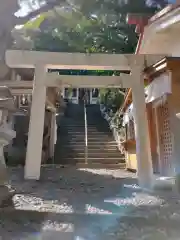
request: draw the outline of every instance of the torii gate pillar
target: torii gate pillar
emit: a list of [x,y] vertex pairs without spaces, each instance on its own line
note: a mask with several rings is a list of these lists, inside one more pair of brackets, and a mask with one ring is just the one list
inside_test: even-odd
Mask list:
[[132,86],[133,106],[133,110],[135,126],[136,147],[137,167],[137,172],[139,184],[142,188],[152,188],[153,186],[153,175],[152,160],[150,146],[150,141],[148,125],[147,113],[146,108],[144,88],[144,79],[142,74],[144,61],[144,57],[135,55],[130,59],[132,63],[130,63],[132,71],[131,78],[132,76]]
[[43,141],[44,123],[45,110],[46,94],[46,88],[45,83],[46,71],[45,66],[41,65],[36,65],[35,68],[34,84],[33,88],[32,101],[30,119],[29,127],[28,140],[26,156],[25,171],[25,176],[24,174],[25,179],[28,179],[39,180],[40,176],[41,163],[42,155],[42,145]]

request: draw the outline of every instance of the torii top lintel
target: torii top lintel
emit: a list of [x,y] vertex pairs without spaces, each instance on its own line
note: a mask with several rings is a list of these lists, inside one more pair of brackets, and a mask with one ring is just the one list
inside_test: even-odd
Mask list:
[[[125,70],[129,71],[131,68],[129,63],[129,59],[139,57],[138,55],[130,54],[93,54],[73,53],[69,53],[47,52],[34,51],[12,50],[6,50],[6,62],[9,67],[16,68],[33,68],[39,65],[43,65],[47,68],[54,69],[65,69],[100,70]],[[146,55],[146,59],[149,63],[153,63],[158,60],[162,59],[162,56],[152,55]],[[141,55],[141,59],[145,57],[145,55]]]

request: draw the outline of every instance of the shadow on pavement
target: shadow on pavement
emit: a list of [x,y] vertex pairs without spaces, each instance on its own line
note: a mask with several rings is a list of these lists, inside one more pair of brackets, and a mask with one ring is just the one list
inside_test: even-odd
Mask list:
[[10,169],[12,180],[12,186],[16,188],[18,193],[14,201],[16,209],[7,209],[1,212],[0,237],[8,236],[3,239],[28,239],[27,237],[34,234],[34,239],[39,239],[39,234],[45,239],[50,239],[50,234],[54,232],[54,239],[66,239],[63,234],[67,231],[66,235],[71,239],[83,240],[118,239],[128,240],[133,239],[175,239],[176,235],[180,233],[180,213],[179,200],[176,198],[155,195],[143,192],[138,188],[134,174],[128,173],[121,170],[109,171],[103,170],[93,171],[89,169],[61,168],[57,168],[43,167],[40,181],[27,181],[23,180],[23,169]]

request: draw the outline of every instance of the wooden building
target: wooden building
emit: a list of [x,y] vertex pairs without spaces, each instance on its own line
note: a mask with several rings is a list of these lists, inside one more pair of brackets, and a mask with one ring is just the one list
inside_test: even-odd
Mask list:
[[[165,176],[172,176],[174,172],[173,153],[173,122],[174,114],[173,109],[176,107],[180,107],[179,95],[180,89],[179,76],[180,78],[180,58],[166,57],[152,66],[147,67],[144,71],[145,88],[146,100],[146,105],[149,127],[150,139],[151,151],[153,167],[153,172],[160,175]],[[137,170],[136,151],[135,131],[133,114],[133,110],[132,95],[130,91],[128,97],[122,109],[124,113],[124,123],[126,130],[126,139],[123,143],[126,151],[127,167],[128,169]]]
[[[144,80],[144,89],[146,101],[146,109],[147,113],[151,152],[152,160],[153,172],[161,176],[174,177],[175,181],[179,182],[180,170],[180,118],[180,103],[179,99],[180,87],[180,48],[179,35],[178,35],[180,28],[180,3],[169,5],[147,21],[147,16],[143,22],[141,16],[130,15],[129,24],[136,24],[136,29],[140,35],[136,51],[136,54],[163,54],[167,57],[162,57],[161,60],[152,65],[146,64],[145,61],[142,77]],[[138,165],[136,157],[136,153],[138,148],[136,139],[135,138],[136,127],[135,127],[133,102],[132,95],[132,89],[129,90],[121,107],[124,117],[124,124],[126,128],[126,138],[123,144],[126,154],[127,164],[127,168],[133,170],[138,170]]]
[[[11,165],[25,164],[25,161],[27,145],[29,126],[30,114],[32,99],[33,82],[34,74],[34,70],[32,69],[17,69],[9,68],[8,76],[4,76],[0,83],[1,86],[6,86],[10,89],[15,101],[15,107],[21,111],[13,113],[12,127],[16,132],[16,136],[13,140],[11,144],[4,149],[7,163]],[[52,158],[54,154],[54,136],[55,132],[54,129],[56,125],[55,121],[56,117],[56,103],[58,103],[60,99],[60,89],[53,87],[48,87],[46,91],[45,118],[44,116],[44,129],[42,149],[42,163],[46,163],[48,159]]]

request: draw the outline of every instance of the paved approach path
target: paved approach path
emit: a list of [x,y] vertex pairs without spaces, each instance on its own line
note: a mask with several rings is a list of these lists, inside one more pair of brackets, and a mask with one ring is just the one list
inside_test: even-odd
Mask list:
[[143,192],[137,187],[135,175],[122,170],[99,170],[83,169],[42,167],[41,181],[23,181],[23,168],[13,168],[9,169],[11,176],[11,185],[17,189],[17,193],[14,197],[14,208],[8,208],[0,210],[0,239],[7,240],[50,240],[48,239],[59,240],[137,240],[162,240],[176,240],[180,239],[180,203],[178,198],[169,197],[165,194],[159,195],[155,195]]

